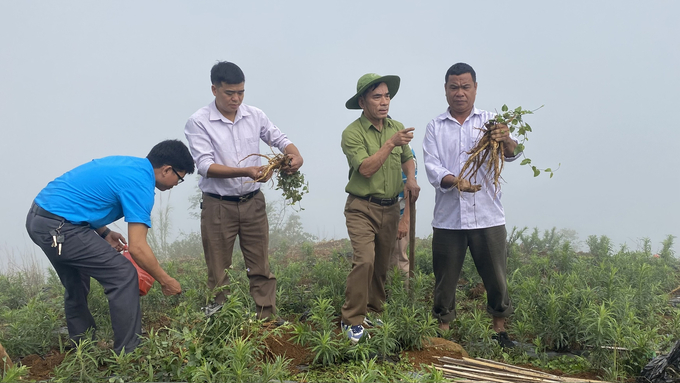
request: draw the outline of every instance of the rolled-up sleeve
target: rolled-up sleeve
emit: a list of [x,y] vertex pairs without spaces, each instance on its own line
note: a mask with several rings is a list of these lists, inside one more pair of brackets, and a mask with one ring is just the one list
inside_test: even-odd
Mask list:
[[215,163],[215,154],[214,147],[206,130],[206,129],[200,121],[192,117],[187,122],[185,126],[185,136],[189,144],[189,148],[197,168],[197,172],[202,176],[207,178],[207,173],[210,166]]
[[364,141],[361,135],[356,130],[346,129],[342,135],[341,147],[348,160],[350,167],[356,171],[357,171],[364,160],[369,157],[366,146],[364,145]]
[[428,124],[423,142],[423,158],[428,179],[435,189],[445,193],[454,189],[453,187],[449,188],[441,188],[441,180],[447,175],[452,174],[452,172],[445,167],[441,159],[435,136],[434,120]]
[[407,162],[408,161],[413,159],[413,152],[409,144],[407,144],[402,146],[401,161],[402,164]]

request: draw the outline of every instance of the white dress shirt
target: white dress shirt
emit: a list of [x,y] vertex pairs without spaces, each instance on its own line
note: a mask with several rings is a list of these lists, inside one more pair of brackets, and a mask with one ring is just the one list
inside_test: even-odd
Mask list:
[[[493,181],[487,171],[486,164],[480,168],[476,178],[472,180],[472,184],[482,184],[481,190],[475,193],[461,192],[455,187],[445,189],[441,187],[441,180],[447,175],[459,176],[461,168],[469,157],[467,152],[471,150],[479,139],[485,122],[494,117],[495,113],[480,110],[475,107],[462,125],[450,115],[449,110],[433,119],[427,126],[425,137],[423,141],[423,156],[428,180],[435,188],[435,205],[432,226],[436,228],[453,230],[486,228],[505,224],[505,219],[503,207],[501,203],[501,191],[494,188]],[[506,159],[506,161],[515,161],[521,154]]]
[[209,167],[213,164],[219,164],[239,168],[262,165],[262,158],[258,156],[252,156],[244,161],[241,161],[250,154],[259,153],[259,140],[263,141],[269,146],[278,148],[282,152],[292,142],[268,118],[263,111],[255,107],[244,104],[240,105],[233,122],[228,119],[221,114],[213,101],[207,106],[200,109],[191,116],[185,126],[185,135],[189,143],[189,147],[197,167],[197,171],[202,177],[199,182],[200,189],[204,192],[218,194],[224,196],[240,196],[259,189],[261,183],[255,182],[249,177],[229,178],[208,178],[207,174]]

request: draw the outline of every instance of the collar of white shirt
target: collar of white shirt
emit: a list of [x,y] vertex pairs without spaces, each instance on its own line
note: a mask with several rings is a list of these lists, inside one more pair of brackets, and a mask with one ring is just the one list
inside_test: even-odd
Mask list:
[[215,100],[209,104],[209,121],[215,121],[220,120],[228,124],[234,124],[244,117],[250,115],[250,113],[247,109],[244,104],[241,104],[238,109],[235,118],[233,122],[227,118],[217,109]]

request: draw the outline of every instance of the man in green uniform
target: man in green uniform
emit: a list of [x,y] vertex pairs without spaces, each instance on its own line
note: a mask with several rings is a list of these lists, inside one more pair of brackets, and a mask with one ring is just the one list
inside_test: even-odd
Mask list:
[[[356,94],[346,102],[347,109],[362,109],[363,113],[343,131],[341,145],[350,167],[348,183],[345,190],[349,193],[344,212],[349,236],[353,249],[353,262],[352,269],[347,278],[345,300],[342,310],[341,327],[352,342],[358,342],[362,336],[368,312],[380,314],[386,297],[384,286],[391,254],[394,248],[397,235],[400,209],[397,202],[399,193],[403,190],[416,200],[420,190],[415,178],[415,169],[412,152],[409,143],[413,137],[413,128],[405,129],[403,124],[388,117],[390,100],[398,91],[400,80],[399,76],[380,76],[370,72],[358,80]],[[402,170],[407,178],[406,184],[402,182]]]

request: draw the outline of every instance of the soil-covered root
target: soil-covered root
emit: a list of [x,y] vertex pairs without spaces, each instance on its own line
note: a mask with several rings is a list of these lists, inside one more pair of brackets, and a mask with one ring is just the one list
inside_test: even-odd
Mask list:
[[287,155],[283,154],[278,154],[269,156],[257,153],[255,153],[247,156],[238,162],[241,162],[252,156],[258,156],[267,159],[268,163],[264,166],[265,168],[260,177],[254,180],[254,182],[259,182],[268,179],[276,173],[280,172],[281,169],[288,164],[290,160]]
[[267,164],[265,165],[261,176],[252,182],[261,182],[270,179],[276,174],[277,181],[276,190],[282,190],[284,198],[289,205],[294,205],[301,200],[303,195],[309,192],[307,181],[306,183],[304,176],[301,172],[297,171],[291,174],[285,173],[285,167],[290,166],[291,159],[288,155],[282,154],[262,155],[264,154],[254,153],[243,158],[240,162],[250,157],[255,156],[261,157],[267,159]]
[[475,146],[467,153],[469,157],[461,169],[459,177],[468,180],[472,184],[476,183],[477,176],[481,168],[486,165],[487,173],[487,177],[492,180],[496,193],[499,190],[501,177],[501,173],[504,167],[505,158],[504,153],[504,144],[491,138],[491,128],[495,123],[491,121],[485,124],[485,127],[480,129],[483,133]]

